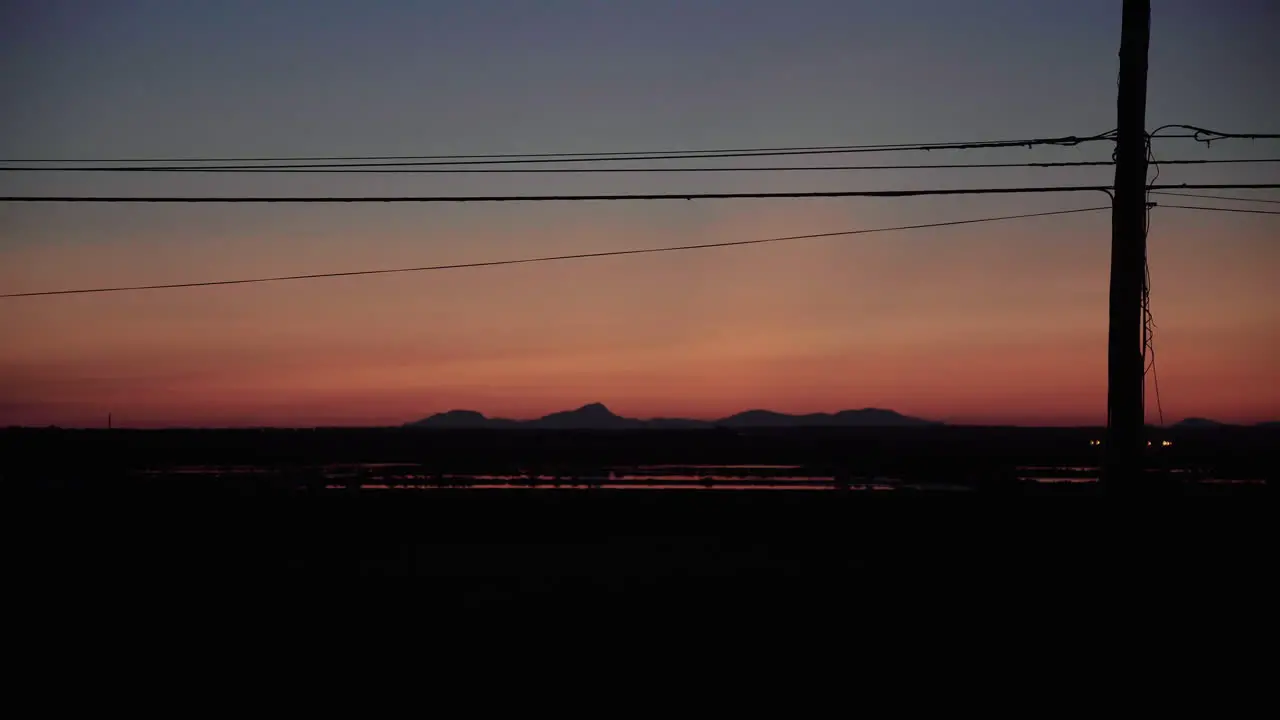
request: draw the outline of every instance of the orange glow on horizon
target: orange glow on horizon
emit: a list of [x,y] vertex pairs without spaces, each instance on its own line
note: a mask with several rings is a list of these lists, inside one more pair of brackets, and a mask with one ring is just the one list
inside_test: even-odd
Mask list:
[[[955,423],[1097,425],[1105,420],[1107,221],[1103,214],[879,236],[479,270],[185,290],[27,299],[0,304],[0,424],[102,425],[109,411],[121,426],[398,424],[450,409],[474,409],[493,417],[525,419],[599,400],[623,416],[713,419],[756,407],[796,413],[872,407]],[[693,233],[667,238],[660,220],[587,212],[545,226],[439,220],[439,236],[424,250],[421,232],[388,228],[357,243],[320,228],[268,236],[204,231],[177,246],[155,233],[107,244],[31,244],[7,250],[0,277],[5,289],[21,290],[398,266],[764,237],[902,222],[882,211],[856,218],[848,205],[813,203],[800,212],[787,206],[709,208]],[[1280,298],[1270,279],[1278,251],[1261,244],[1247,254],[1207,256],[1191,223],[1152,241],[1160,387],[1167,422],[1193,415],[1246,423],[1279,418]],[[1247,225],[1240,244],[1263,237]]]

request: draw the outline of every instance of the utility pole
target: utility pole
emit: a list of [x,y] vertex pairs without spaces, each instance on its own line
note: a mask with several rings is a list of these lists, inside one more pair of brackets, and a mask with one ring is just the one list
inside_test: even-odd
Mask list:
[[1145,122],[1151,0],[1124,0],[1119,61],[1114,197],[1113,201],[1108,350],[1108,415],[1103,482],[1109,492],[1127,492],[1141,487],[1145,452],[1144,411],[1143,403],[1145,372],[1143,364],[1142,310],[1146,265],[1146,239],[1145,235],[1147,148]]

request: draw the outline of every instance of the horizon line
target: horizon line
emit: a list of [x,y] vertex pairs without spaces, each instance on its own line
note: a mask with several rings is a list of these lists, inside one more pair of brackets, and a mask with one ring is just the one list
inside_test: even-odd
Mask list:
[[[382,424],[251,425],[184,425],[180,424],[134,425],[76,425],[52,423],[37,425],[19,423],[0,425],[0,430],[133,430],[137,432],[150,432],[154,430],[395,430],[413,428],[414,420],[407,423]],[[969,423],[962,421],[924,420],[918,425],[777,425],[758,425],[754,427],[736,428],[717,424],[719,420],[700,420],[693,418],[650,418],[650,420],[685,420],[709,426],[704,428],[667,428],[673,430],[718,429],[745,430],[796,430],[819,429],[856,430],[910,430],[930,427],[957,428],[1015,428],[1036,430],[1107,429],[1105,424]],[[517,427],[507,428],[473,428],[451,427],[414,429],[438,430],[551,430],[555,432],[630,432],[633,428],[522,428],[518,426],[542,419],[512,420],[508,418],[487,418],[491,420],[509,420]],[[1226,423],[1226,421],[1213,420],[1201,427],[1245,428],[1280,424],[1280,420],[1259,420],[1252,423]],[[1185,423],[1183,419],[1172,423],[1158,424],[1148,423],[1142,426],[1151,429],[1169,429]],[[647,421],[639,418],[621,418],[627,420]]]
[[[25,430],[115,431],[213,431],[270,430],[293,431],[330,430],[402,430],[406,429],[459,431],[488,430],[535,430],[561,432],[628,432],[645,428],[550,428],[520,427],[541,419],[546,416],[524,420],[490,417],[485,419],[512,422],[514,426],[505,428],[483,427],[415,427],[417,420],[391,424],[236,424],[232,425],[164,424],[133,426],[114,424],[110,426],[54,423],[36,425],[19,423],[0,426],[0,431]],[[671,428],[667,430],[814,430],[913,430],[931,427],[987,429],[1006,428],[1056,430],[1106,430],[1105,423],[1077,423],[1055,424],[1037,423],[938,421],[915,418],[922,423],[914,425],[873,425],[797,426],[793,425],[736,427],[719,425],[719,421],[733,416],[711,420],[675,417],[633,418],[618,416],[624,419],[644,422],[652,420],[674,420],[701,423],[707,426],[702,428]],[[1144,429],[1172,429],[1178,426],[1245,428],[1280,424],[1280,420],[1265,420],[1249,422],[1231,422],[1200,418],[1187,418],[1163,424],[1145,423]],[[803,413],[831,415],[835,413]],[[1204,424],[1194,421],[1209,420]]]
[[[67,424],[49,423],[39,424],[9,423],[0,425],[0,429],[121,430],[252,430],[382,429],[497,430],[505,428],[426,427],[419,424],[429,419],[453,413],[473,413],[487,422],[507,422],[516,426],[534,423],[554,415],[572,414],[597,405],[614,418],[640,422],[669,421],[699,423],[714,429],[722,427],[720,423],[748,413],[768,413],[788,418],[800,418],[808,416],[835,416],[842,413],[886,412],[907,420],[917,421],[917,424],[807,426],[801,425],[760,425],[729,429],[810,429],[814,428],[863,429],[905,428],[931,426],[978,428],[1075,429],[1106,429],[1106,422],[1083,423],[1042,420],[1027,422],[1010,421],[1002,422],[931,419],[882,407],[847,407],[834,410],[821,410],[790,412],[755,406],[710,418],[673,415],[651,415],[643,418],[616,414],[605,402],[594,401],[564,409],[554,410],[530,417],[503,417],[464,407],[456,407],[400,421],[323,424],[264,424],[248,423],[222,424],[198,424],[144,423],[130,427],[120,424],[118,413],[106,412],[105,424]],[[1143,427],[1151,429],[1167,429],[1183,424],[1208,426],[1249,427],[1280,423],[1280,418],[1246,421],[1226,421],[1192,415],[1165,423],[1145,422]],[[587,430],[626,430],[621,428],[568,428],[556,429],[562,431]],[[505,429],[538,429],[513,427]]]

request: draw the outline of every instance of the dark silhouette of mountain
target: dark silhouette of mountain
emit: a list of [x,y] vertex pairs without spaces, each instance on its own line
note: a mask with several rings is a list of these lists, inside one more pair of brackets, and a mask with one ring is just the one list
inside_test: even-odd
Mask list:
[[715,421],[707,421],[679,418],[660,418],[641,420],[618,416],[601,403],[592,403],[573,410],[556,412],[528,422],[488,418],[476,411],[456,410],[438,414],[407,424],[412,427],[468,429],[518,427],[558,430],[702,429],[716,427],[739,428],[883,427],[919,427],[942,425],[935,422],[903,415],[891,410],[872,408],[825,413],[794,415],[759,409],[746,411]]
[[1280,421],[1268,421],[1266,422],[1257,423],[1256,427],[1260,428],[1269,429],[1280,429]]
[[767,410],[756,409],[746,411],[715,421],[716,425],[735,428],[746,427],[781,427],[794,426],[799,417]]
[[737,414],[716,422],[716,425],[738,428],[761,427],[892,427],[937,425],[937,423],[903,415],[894,411],[875,408],[866,408],[858,410],[846,410],[835,413],[815,413],[800,415],[791,415],[765,410],[752,410]]
[[524,425],[540,429],[637,429],[645,426],[642,421],[617,416],[601,403],[592,403],[573,410],[553,413],[536,420],[530,421]]
[[436,414],[418,421],[407,424],[414,427],[432,428],[473,429],[511,427],[518,425],[517,421],[495,418],[488,418],[481,413],[469,410],[452,410]]
[[1178,428],[1190,429],[1199,428],[1225,427],[1227,424],[1204,418],[1190,417],[1176,423],[1171,427]]
[[871,408],[866,408],[858,410],[845,410],[835,413],[832,418],[834,426],[875,426],[879,427],[898,426],[939,426],[944,423],[903,415],[889,409]]

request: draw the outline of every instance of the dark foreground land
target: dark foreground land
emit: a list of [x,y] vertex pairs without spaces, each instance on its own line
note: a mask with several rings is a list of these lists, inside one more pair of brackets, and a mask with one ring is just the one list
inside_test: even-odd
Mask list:
[[[943,427],[605,431],[360,429],[170,430],[159,431],[24,429],[0,430],[0,476],[10,482],[90,484],[147,470],[162,471],[185,466],[248,466],[293,471],[298,478],[306,468],[353,463],[413,463],[428,473],[528,473],[573,475],[626,466],[674,464],[707,465],[791,464],[813,474],[887,477],[947,484],[972,484],[1016,477],[1021,469],[1040,467],[1096,467],[1102,459],[1102,429]],[[1150,468],[1191,473],[1200,478],[1274,480],[1280,470],[1275,448],[1280,445],[1280,427],[1257,426],[1151,430]]]
[[[496,607],[533,603],[720,603],[830,611],[872,606],[890,596],[910,596],[943,609],[974,594],[1024,604],[1042,596],[1114,597],[1126,588],[1254,602],[1268,595],[1275,493],[1274,431],[1167,433],[1152,465],[1195,471],[1195,477],[1262,479],[1250,484],[1187,483],[1188,473],[1162,475],[1165,490],[1140,499],[1103,497],[1094,485],[1041,485],[1015,482],[1019,467],[1097,463],[1096,431],[929,430],[735,433],[451,433],[403,431],[124,432],[12,431],[1,433],[8,577],[22,587],[136,587],[187,582],[246,588],[284,580],[407,578],[437,601]],[[873,473],[965,484],[970,492],[817,490],[327,489],[306,469],[329,463],[414,462],[432,472],[489,472],[538,468],[566,474],[604,466],[671,463],[789,463],[855,477]],[[140,469],[237,464],[293,468],[268,479],[137,474]]]

